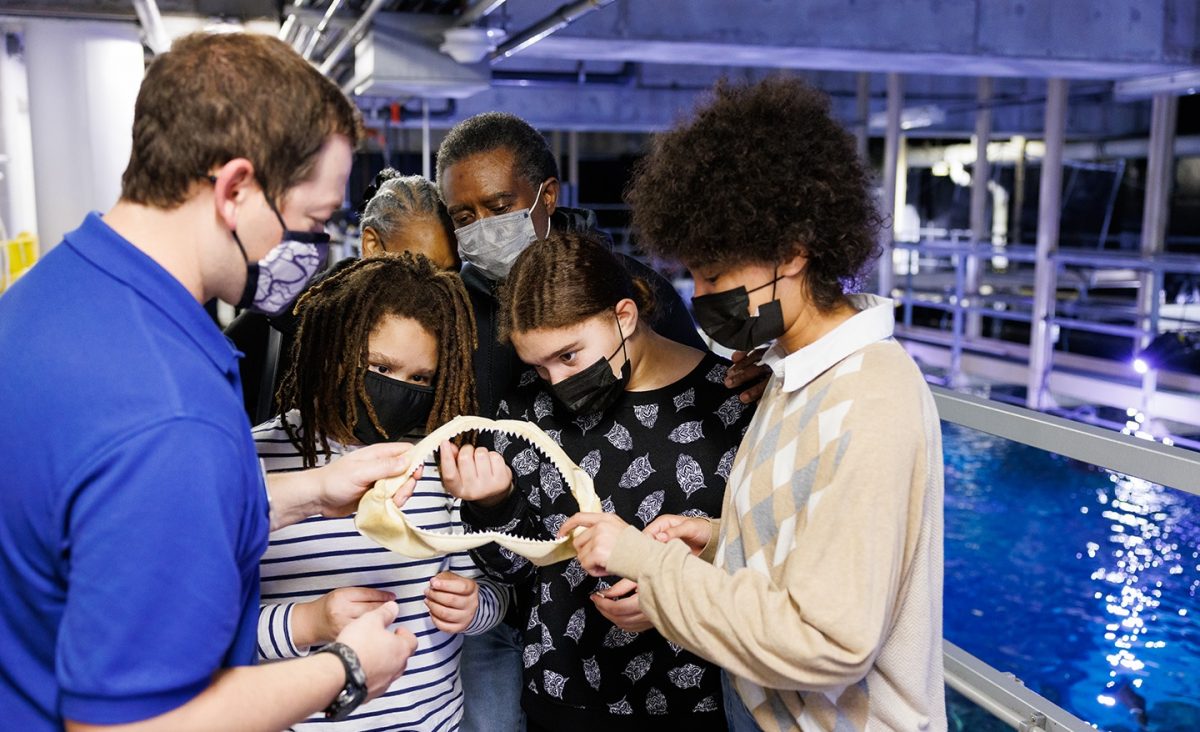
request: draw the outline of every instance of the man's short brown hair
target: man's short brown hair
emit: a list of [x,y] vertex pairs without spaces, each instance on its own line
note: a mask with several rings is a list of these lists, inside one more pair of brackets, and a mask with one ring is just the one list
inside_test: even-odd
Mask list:
[[150,64],[136,100],[131,158],[122,178],[122,199],[169,210],[185,202],[191,184],[214,168],[241,156],[251,161],[266,195],[274,201],[311,174],[319,151],[331,135],[343,135],[356,147],[362,137],[361,118],[356,108],[335,84],[323,76],[288,45],[273,37],[249,33],[215,34],[196,33],[181,38]]

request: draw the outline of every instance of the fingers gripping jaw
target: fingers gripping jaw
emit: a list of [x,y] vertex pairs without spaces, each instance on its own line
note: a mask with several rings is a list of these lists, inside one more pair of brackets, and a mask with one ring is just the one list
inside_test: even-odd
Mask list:
[[424,463],[444,441],[470,431],[500,432],[525,439],[555,466],[584,512],[599,512],[603,510],[589,475],[571,460],[553,439],[533,423],[516,420],[492,420],[476,416],[459,416],[429,434],[408,452],[409,468],[404,474],[379,481],[360,500],[355,523],[360,533],[386,548],[412,558],[426,558],[472,549],[493,541],[541,566],[563,561],[576,555],[570,536],[552,540],[539,540],[498,532],[455,534],[431,531],[414,526],[392,500],[393,495]]

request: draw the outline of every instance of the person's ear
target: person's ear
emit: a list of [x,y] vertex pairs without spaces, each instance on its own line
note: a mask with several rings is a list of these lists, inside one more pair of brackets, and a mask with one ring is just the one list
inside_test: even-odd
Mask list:
[[377,256],[385,252],[385,248],[378,234],[373,227],[367,226],[362,228],[362,253],[364,257],[370,257]]
[[625,339],[631,337],[637,328],[639,320],[639,311],[636,302],[631,298],[624,298],[615,305],[616,316],[620,325],[622,335]]
[[237,229],[237,208],[253,192],[259,188],[255,175],[253,163],[244,158],[236,158],[223,165],[211,175],[216,179],[213,183],[214,193],[214,206],[217,217],[231,230]]
[[545,180],[542,190],[541,197],[546,209],[548,216],[552,216],[557,207],[560,191],[560,185],[559,180],[555,177],[551,177]]
[[791,277],[799,274],[803,272],[807,265],[808,257],[806,250],[801,250],[800,252],[780,263],[778,267],[778,275],[782,277]]

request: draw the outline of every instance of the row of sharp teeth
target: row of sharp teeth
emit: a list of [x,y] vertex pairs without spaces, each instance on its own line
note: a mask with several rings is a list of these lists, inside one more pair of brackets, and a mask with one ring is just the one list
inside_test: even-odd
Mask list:
[[[527,443],[540,455],[554,465],[562,477],[569,483],[571,480],[566,469],[561,465],[539,445],[533,442],[525,435],[509,429],[480,427],[472,427],[446,437],[442,440],[448,440],[470,431],[482,431],[505,434],[510,437],[518,438]],[[432,455],[432,451],[428,454],[420,455],[418,460],[413,462],[413,466],[420,466]],[[411,471],[415,473],[416,467]]]
[[482,532],[470,532],[462,534],[455,534],[436,532],[418,527],[414,527],[418,532],[434,536],[466,536],[486,534],[496,534],[505,537],[525,542],[545,544],[557,543],[565,539],[536,539],[521,536],[507,532],[494,531]]

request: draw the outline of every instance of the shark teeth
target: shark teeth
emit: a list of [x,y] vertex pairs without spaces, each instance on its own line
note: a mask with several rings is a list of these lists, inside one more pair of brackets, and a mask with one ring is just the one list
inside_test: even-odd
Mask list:
[[584,512],[600,512],[604,508],[595,493],[591,475],[573,462],[552,437],[535,424],[516,420],[492,420],[475,416],[459,416],[438,428],[417,443],[409,453],[410,467],[405,474],[381,480],[361,498],[354,522],[363,535],[396,552],[414,558],[427,558],[480,546],[492,541],[540,566],[567,560],[576,553],[569,537],[554,539],[536,539],[517,536],[508,531],[496,531],[461,534],[431,531],[412,526],[406,516],[391,500],[396,492],[434,452],[443,441],[470,431],[499,432],[511,437],[519,437],[558,472]]

